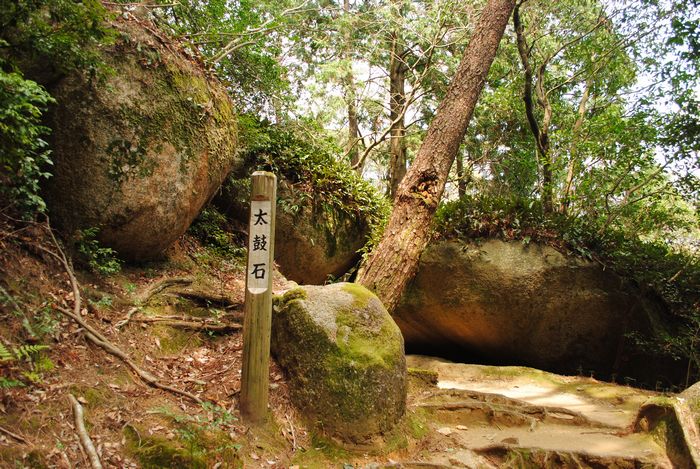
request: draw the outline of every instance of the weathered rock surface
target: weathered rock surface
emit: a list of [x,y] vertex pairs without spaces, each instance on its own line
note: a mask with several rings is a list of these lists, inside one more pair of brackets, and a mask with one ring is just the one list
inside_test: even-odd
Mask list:
[[624,334],[633,330],[650,330],[649,308],[612,272],[604,270],[597,264],[573,257],[567,257],[550,247],[490,240],[480,245],[451,241],[434,242],[423,254],[417,275],[405,294],[394,315],[409,347],[426,350],[440,348],[469,355],[488,362],[503,364],[520,364],[555,371],[570,372],[595,370],[599,373],[623,372],[630,353]]
[[277,303],[273,317],[272,348],[277,361],[288,373],[292,400],[311,425],[327,434],[352,443],[362,443],[372,436],[390,429],[404,413],[406,404],[406,366],[401,333],[379,300],[365,288],[354,284],[341,283],[324,286],[300,287],[287,292]]
[[[314,203],[313,195],[295,188],[291,183],[283,179],[278,182],[278,205],[275,235],[275,259],[285,277],[301,284],[323,284],[330,277],[337,278],[349,270],[360,258],[358,251],[366,242],[370,230],[369,223],[361,215],[345,213],[340,210],[326,209]],[[225,187],[221,194],[216,197],[215,202],[226,214],[243,224],[247,222],[247,195],[242,184]],[[245,179],[249,175],[244,173],[240,177]]]
[[412,458],[414,465],[400,463],[402,467],[536,468],[658,468],[695,467],[674,460],[674,455],[668,451],[667,439],[656,432],[629,432],[641,405],[650,398],[658,397],[659,393],[599,381],[586,377],[562,376],[524,367],[499,367],[461,364],[429,357],[408,355],[406,360],[410,370],[438,373],[437,387],[429,390],[421,387],[411,391],[409,413],[416,407],[422,409],[428,427],[427,436],[421,443],[421,454]]
[[120,36],[116,44],[102,51],[103,58],[113,70],[103,82],[86,74],[71,73],[49,88],[58,103],[50,113],[51,143],[55,164],[52,177],[44,189],[53,222],[68,233],[90,227],[100,227],[100,242],[117,250],[124,257],[140,261],[157,256],[185,231],[233,166],[236,146],[236,121],[232,104],[223,86],[206,76],[201,67],[172,44],[167,44],[136,22],[121,19],[113,24]]

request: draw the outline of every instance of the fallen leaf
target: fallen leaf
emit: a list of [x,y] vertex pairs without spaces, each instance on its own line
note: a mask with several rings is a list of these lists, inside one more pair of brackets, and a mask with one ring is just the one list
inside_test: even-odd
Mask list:
[[443,427],[438,429],[437,428],[437,432],[441,434],[446,436],[451,434],[453,433],[451,429],[448,427]]

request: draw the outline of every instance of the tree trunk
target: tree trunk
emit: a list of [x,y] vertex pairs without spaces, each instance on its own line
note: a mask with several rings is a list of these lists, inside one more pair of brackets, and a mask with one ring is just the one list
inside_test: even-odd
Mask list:
[[457,180],[458,196],[460,199],[466,195],[466,190],[467,184],[466,177],[464,169],[464,159],[463,155],[459,154],[456,157],[456,166]]
[[552,111],[544,86],[544,77],[547,61],[543,61],[538,71],[537,83],[534,87],[534,91],[537,97],[537,103],[543,108],[544,114],[542,125],[540,126],[535,115],[533,93],[533,86],[534,76],[532,67],[529,60],[530,48],[527,44],[523,26],[520,18],[519,3],[515,8],[513,14],[513,20],[519,54],[524,72],[524,86],[523,99],[529,126],[535,140],[538,160],[542,169],[542,185],[541,196],[544,212],[548,214],[553,211],[553,179],[552,162],[549,153],[549,137],[548,132],[551,121]]
[[390,131],[389,188],[390,198],[394,199],[399,185],[406,173],[405,126],[404,107],[406,103],[405,82],[405,75],[407,68],[404,62],[404,52],[399,31],[395,30],[391,35],[391,44],[389,74],[390,80],[390,120],[392,124]]
[[[357,114],[356,94],[355,83],[352,68],[352,59],[351,55],[352,45],[352,32],[348,30],[344,32],[344,41],[343,56],[348,63],[346,72],[343,79],[345,99],[346,100],[348,117],[348,136],[346,144],[346,154],[349,158],[352,167],[358,166],[356,171],[361,174],[362,172],[362,165],[358,165],[359,159],[359,150],[358,146],[359,140],[359,126]],[[345,15],[350,15],[350,4],[349,0],[344,0],[343,11]]]
[[585,88],[578,106],[577,119],[574,124],[572,132],[572,140],[570,152],[570,158],[567,171],[567,176],[561,204],[560,211],[564,215],[568,214],[568,210],[571,202],[571,197],[574,191],[573,182],[578,164],[578,146],[581,128],[583,124],[585,116],[587,103],[590,97],[590,93],[592,86],[592,79],[588,78]]
[[398,188],[393,213],[380,243],[360,270],[357,281],[375,292],[390,312],[395,308],[407,284],[416,273],[420,256],[429,241],[431,222],[443,193],[449,170],[459,149],[507,23],[515,4],[515,0],[489,0],[477,23],[472,37],[445,97],[438,108],[414,162]]

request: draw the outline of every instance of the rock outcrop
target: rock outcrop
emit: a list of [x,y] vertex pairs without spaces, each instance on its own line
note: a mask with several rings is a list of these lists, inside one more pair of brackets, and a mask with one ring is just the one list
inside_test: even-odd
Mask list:
[[205,74],[202,67],[173,44],[157,36],[138,22],[119,19],[113,25],[119,37],[115,44],[100,52],[110,71],[102,80],[85,73],[71,73],[49,87],[57,102],[49,116],[54,163],[53,176],[45,187],[44,194],[54,223],[68,233],[91,227],[100,228],[99,240],[127,259],[142,260],[156,257],[182,235],[234,165],[236,145],[236,119],[232,103],[223,86]]
[[[288,181],[281,178],[278,182],[278,205],[275,235],[275,259],[285,277],[301,284],[321,285],[331,277],[337,278],[346,272],[359,261],[361,255],[357,252],[365,245],[370,230],[369,221],[360,214],[351,214],[338,209],[322,207],[313,200],[313,194],[297,189]],[[243,225],[247,222],[247,196],[245,184],[226,185],[215,200],[216,205],[229,216]],[[244,172],[240,176],[240,182],[249,175]]]
[[341,283],[324,286],[300,287],[289,291],[277,302],[273,316],[272,348],[277,361],[287,372],[293,401],[309,424],[328,435],[352,443],[363,443],[374,435],[390,429],[404,413],[406,404],[406,366],[401,333],[377,297],[363,287],[355,284]]
[[489,363],[525,365],[555,371],[570,373],[595,371],[608,376],[614,372],[620,372],[620,376],[635,376],[624,372],[631,348],[625,335],[633,330],[648,331],[652,328],[654,305],[646,304],[619,277],[595,263],[564,255],[549,246],[490,240],[479,245],[455,241],[435,242],[423,253],[417,275],[407,290],[394,315],[409,348],[426,352],[447,351],[454,358],[467,357]]

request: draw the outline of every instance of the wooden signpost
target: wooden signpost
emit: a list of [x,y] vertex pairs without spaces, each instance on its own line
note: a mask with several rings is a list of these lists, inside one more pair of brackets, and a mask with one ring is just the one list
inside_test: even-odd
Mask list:
[[262,422],[266,417],[269,392],[269,375],[270,343],[272,312],[272,275],[274,252],[275,215],[276,199],[276,176],[270,172],[256,171],[252,176],[251,202],[245,299],[245,314],[243,332],[243,360],[241,378],[240,409],[242,418],[249,423]]

